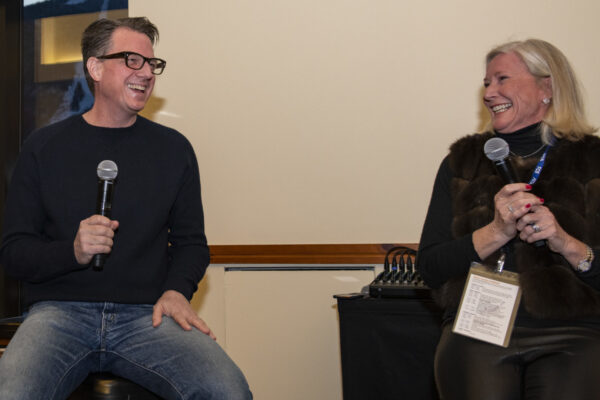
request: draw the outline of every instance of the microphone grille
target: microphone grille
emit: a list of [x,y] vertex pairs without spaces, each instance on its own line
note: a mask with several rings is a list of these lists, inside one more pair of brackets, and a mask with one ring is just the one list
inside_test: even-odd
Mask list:
[[116,178],[118,174],[118,170],[117,166],[115,162],[111,160],[103,160],[98,164],[97,171],[97,175],[99,179],[104,180],[112,180]]
[[502,138],[495,137],[486,141],[484,145],[484,152],[488,159],[492,161],[500,161],[505,159],[509,156],[509,152],[510,152],[508,143]]

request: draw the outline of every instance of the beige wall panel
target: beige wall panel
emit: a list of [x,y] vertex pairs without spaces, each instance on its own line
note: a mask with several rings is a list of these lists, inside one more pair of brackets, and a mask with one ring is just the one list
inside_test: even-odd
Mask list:
[[560,1],[556,0],[506,0],[500,3],[477,0],[398,1],[394,0],[235,0],[177,0],[130,0],[130,15],[146,15],[159,26],[162,35],[155,54],[168,60],[167,72],[160,77],[146,114],[155,120],[177,128],[189,138],[196,149],[201,169],[208,239],[211,244],[320,243],[409,243],[418,241],[436,170],[449,145],[458,137],[476,130],[482,123],[481,91],[485,53],[494,45],[508,40],[539,36],[559,46],[570,59],[586,89],[586,100],[592,123],[600,125],[600,51],[595,43],[600,34],[600,2],[593,0]]
[[339,325],[335,294],[360,291],[362,287],[374,279],[374,271],[231,271],[225,273],[226,309],[226,351],[244,372],[256,400],[342,400],[342,391]]

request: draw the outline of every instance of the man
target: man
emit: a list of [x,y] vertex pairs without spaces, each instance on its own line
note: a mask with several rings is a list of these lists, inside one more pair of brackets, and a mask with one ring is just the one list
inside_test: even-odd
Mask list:
[[[247,399],[252,397],[243,374],[215,341],[212,332],[191,308],[189,301],[210,262],[204,227],[197,162],[191,145],[180,133],[139,116],[152,92],[156,76],[162,73],[167,62],[154,57],[153,46],[158,37],[157,28],[145,18],[127,18],[114,21],[104,19],[92,23],[83,34],[82,47],[86,77],[95,97],[94,106],[87,112],[41,129],[29,137],[17,163],[8,196],[0,259],[7,273],[23,281],[28,314],[0,360],[0,399],[65,399],[92,371],[109,371],[138,383],[166,399]],[[96,167],[103,160],[112,160],[118,165],[118,173],[113,190],[112,219],[95,214],[97,191]],[[102,270],[91,268],[90,262],[95,254],[107,254]]]

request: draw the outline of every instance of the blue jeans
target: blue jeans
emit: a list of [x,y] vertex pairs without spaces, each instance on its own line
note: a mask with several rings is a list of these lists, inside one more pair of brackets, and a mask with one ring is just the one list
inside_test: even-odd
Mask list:
[[152,325],[152,305],[132,305],[109,303],[91,303],[47,301],[35,304],[15,334],[0,361],[0,399],[22,399],[33,400],[64,399],[77,388],[90,372],[108,371],[137,383],[166,399],[251,399],[252,395],[241,371],[214,340],[198,330],[185,331],[169,317],[163,317],[162,324],[155,329]]

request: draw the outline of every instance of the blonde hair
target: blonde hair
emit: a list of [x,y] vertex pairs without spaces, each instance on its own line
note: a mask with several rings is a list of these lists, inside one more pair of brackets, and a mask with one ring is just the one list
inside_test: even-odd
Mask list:
[[[529,39],[524,41],[514,41],[499,46],[491,50],[486,57],[486,66],[490,63],[493,58],[501,54],[514,52],[524,62],[530,73],[540,81],[544,78],[550,78],[551,83],[552,97],[548,110],[542,121],[542,139],[548,143],[552,135],[572,141],[580,140],[584,135],[593,133],[597,129],[588,123],[585,114],[579,83],[571,66],[564,54],[557,48],[548,42],[537,39]],[[485,131],[493,131],[491,119],[485,127]]]

